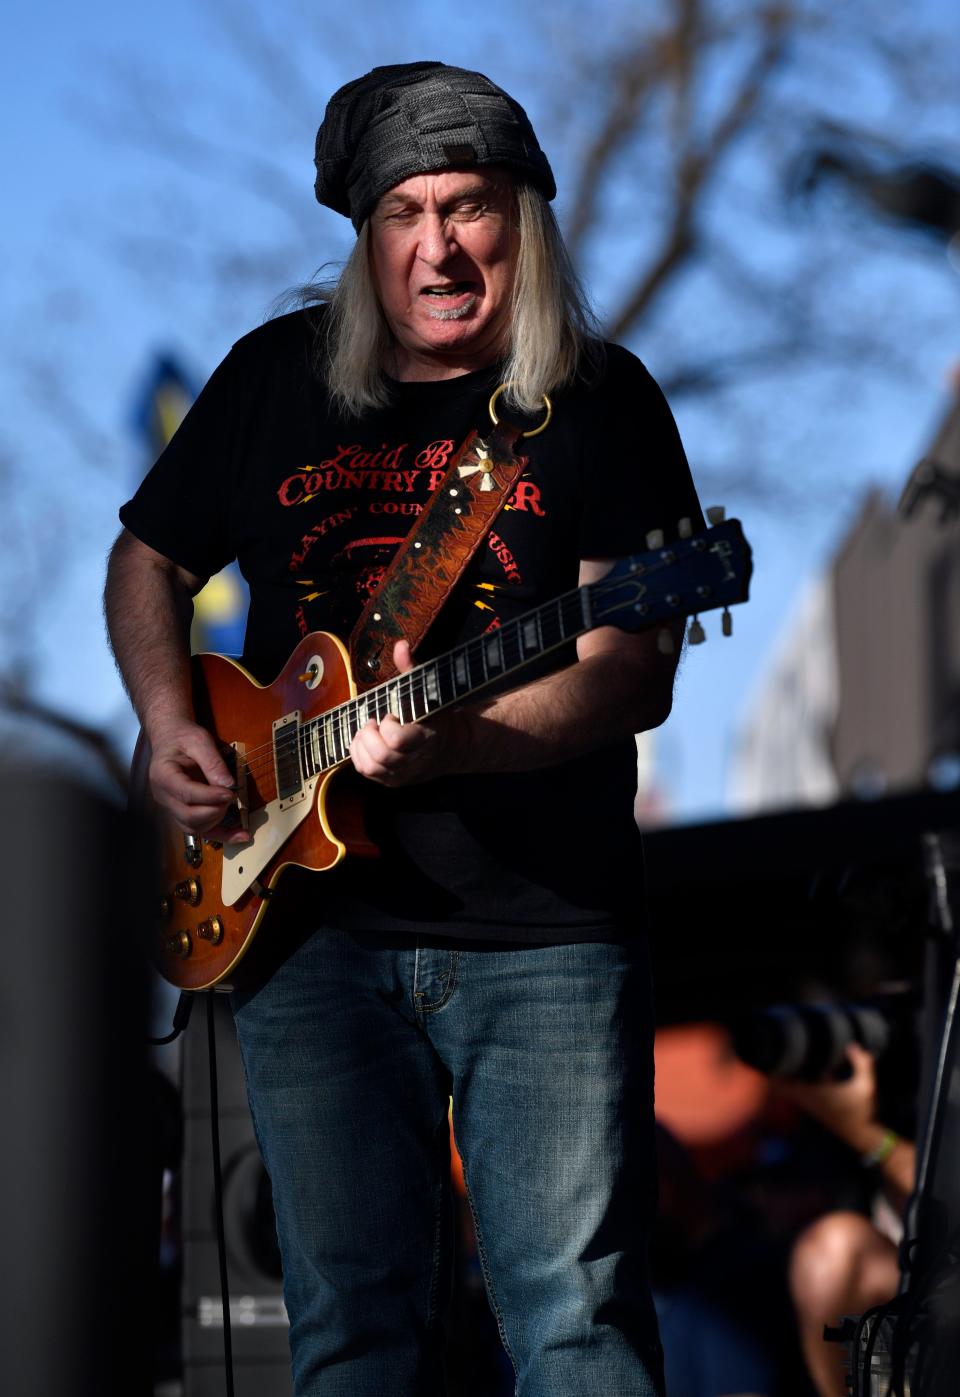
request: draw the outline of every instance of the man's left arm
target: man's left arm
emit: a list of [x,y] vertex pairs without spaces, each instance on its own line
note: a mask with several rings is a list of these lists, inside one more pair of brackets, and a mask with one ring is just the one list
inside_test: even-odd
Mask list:
[[[605,625],[587,633],[578,639],[576,663],[508,692],[454,710],[422,723],[402,725],[392,716],[367,724],[355,738],[350,752],[355,767],[362,776],[388,786],[402,786],[449,774],[528,770],[551,765],[663,723],[671,709],[674,677],[683,633],[682,623],[673,625],[674,653],[662,654],[654,631],[633,635]],[[593,582],[610,570],[610,561],[584,560],[580,566],[579,585]],[[401,641],[394,654],[399,669],[411,668],[409,647]]]

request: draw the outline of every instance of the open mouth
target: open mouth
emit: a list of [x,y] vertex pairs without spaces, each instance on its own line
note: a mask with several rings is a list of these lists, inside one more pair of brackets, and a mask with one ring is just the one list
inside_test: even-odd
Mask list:
[[470,281],[458,281],[445,284],[434,284],[422,288],[419,294],[423,299],[429,314],[434,318],[445,319],[455,319],[469,314],[478,299],[477,291],[474,283]]

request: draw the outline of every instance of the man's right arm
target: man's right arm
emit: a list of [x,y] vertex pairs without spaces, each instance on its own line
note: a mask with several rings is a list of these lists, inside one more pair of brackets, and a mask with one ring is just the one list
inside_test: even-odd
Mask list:
[[[220,823],[233,798],[233,780],[210,733],[196,723],[191,692],[189,637],[193,598],[206,581],[182,568],[123,530],[114,545],[108,565],[104,602],[108,632],[116,661],[151,747],[150,784],[154,798],[188,833],[212,832]],[[235,830],[228,836],[232,843],[246,841],[247,835]]]

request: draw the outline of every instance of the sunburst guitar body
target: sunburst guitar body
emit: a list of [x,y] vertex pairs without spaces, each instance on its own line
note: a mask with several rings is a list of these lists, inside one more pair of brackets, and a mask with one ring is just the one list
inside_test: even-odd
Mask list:
[[[238,790],[236,821],[251,833],[249,844],[224,845],[184,833],[168,814],[152,805],[152,823],[158,834],[159,915],[148,945],[159,972],[179,989],[204,990],[229,978],[252,942],[281,872],[291,864],[315,871],[328,870],[347,855],[370,856],[378,852],[365,835],[359,798],[337,774],[344,761],[294,777],[288,775],[305,763],[299,744],[312,722],[356,695],[345,648],[335,636],[314,632],[302,640],[273,684],[261,686],[238,661],[215,654],[198,655],[192,660],[196,720],[213,734],[236,778]],[[149,802],[146,778],[151,749],[142,735],[134,759],[134,788]]]

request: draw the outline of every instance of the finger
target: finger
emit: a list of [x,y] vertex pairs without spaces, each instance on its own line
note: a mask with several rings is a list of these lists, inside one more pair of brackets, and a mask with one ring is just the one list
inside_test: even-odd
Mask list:
[[395,643],[393,654],[393,662],[399,673],[406,673],[414,667],[414,661],[409,643],[405,640],[401,640]]
[[185,741],[183,747],[186,754],[192,758],[211,786],[234,789],[235,779],[226,764],[215,742],[204,729],[196,728],[195,736]]
[[388,715],[379,722],[379,736],[390,751],[397,753],[408,753],[418,750],[430,737],[430,732],[424,723],[402,723],[392,715]]
[[398,762],[398,755],[392,746],[386,741],[379,725],[374,722],[370,722],[358,732],[351,745],[351,758],[356,769],[361,775],[369,779],[378,780],[387,779]]
[[166,795],[184,807],[212,806],[222,818],[223,810],[231,804],[235,798],[233,791],[219,785],[210,785],[191,778],[174,762],[161,762],[156,764],[150,776],[155,792],[160,796]]

